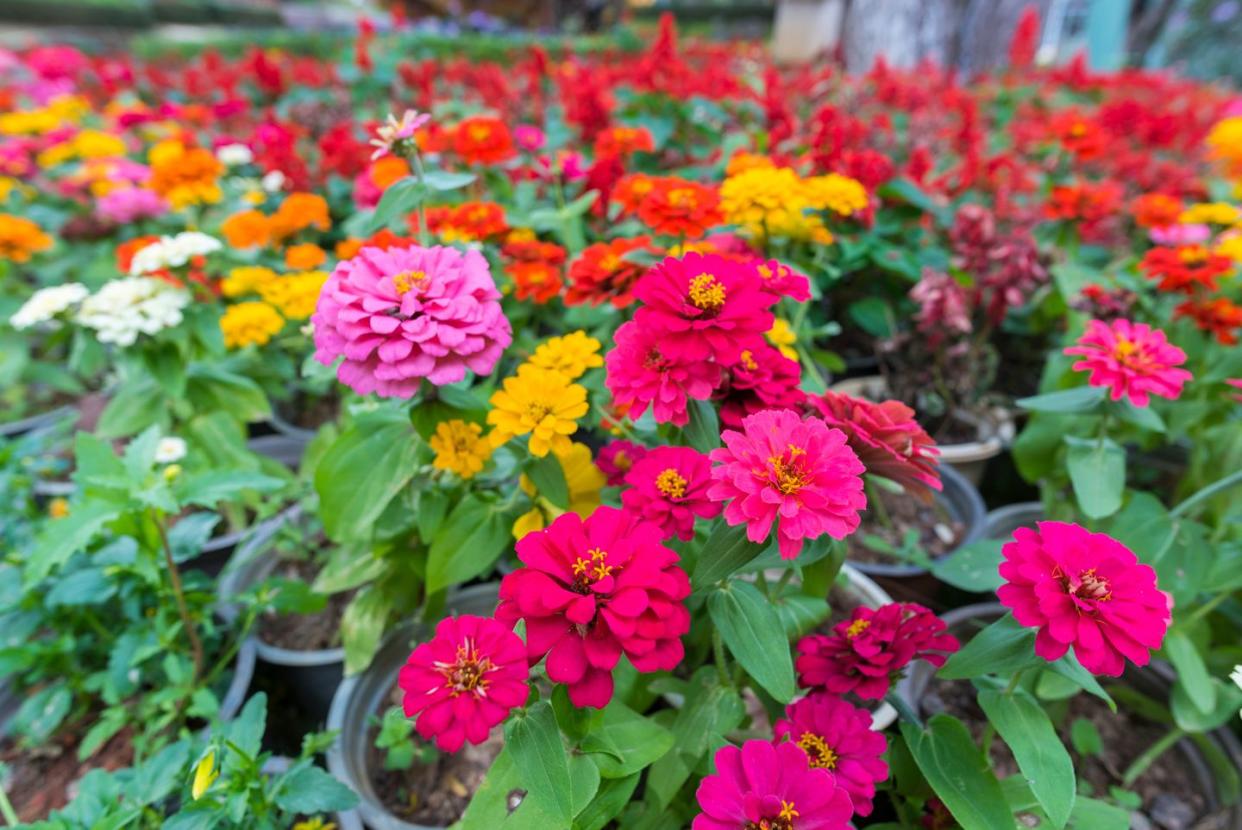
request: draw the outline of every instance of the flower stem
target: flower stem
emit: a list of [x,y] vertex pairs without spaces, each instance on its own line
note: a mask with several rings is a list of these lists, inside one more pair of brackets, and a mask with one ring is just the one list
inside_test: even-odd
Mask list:
[[7,826],[16,827],[21,823],[3,787],[0,787],[0,816],[2,816]]
[[722,638],[719,630],[714,629],[712,635],[712,645],[713,653],[720,681],[723,686],[727,688],[731,688],[733,684],[729,675],[728,667]]
[[426,190],[424,169],[421,161],[421,157],[416,147],[412,147],[409,158],[412,163],[416,176],[420,185],[420,196],[417,203],[417,211],[419,222],[419,238],[421,247],[428,247],[430,240],[425,211]]
[[874,510],[876,518],[881,526],[887,529],[893,527],[893,522],[886,506],[881,497],[879,489],[870,479],[864,477],[864,488],[867,499],[868,507]]
[[914,725],[921,729],[923,725],[921,720],[917,713],[910,704],[895,691],[890,691],[886,694],[885,699],[897,712],[901,719]]
[[167,568],[183,626],[190,641],[194,666],[193,682],[197,682],[202,673],[204,656],[201,642],[195,625],[189,613],[178,567],[175,562],[161,516],[156,512],[154,519],[164,553]]
[[1129,787],[1168,749],[1188,734],[1184,729],[1177,727],[1168,732],[1153,744],[1136,759],[1125,772],[1123,776],[1123,785]]
[[1238,470],[1202,488],[1177,505],[1168,512],[1171,517],[1180,517],[1203,502],[1223,491],[1242,483],[1242,470]]

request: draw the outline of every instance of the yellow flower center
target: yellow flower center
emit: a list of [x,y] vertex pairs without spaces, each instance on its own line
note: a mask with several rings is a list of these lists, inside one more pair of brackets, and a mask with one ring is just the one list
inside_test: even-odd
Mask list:
[[600,258],[599,265],[601,269],[611,272],[620,269],[624,262],[616,254],[609,253]]
[[1094,602],[1107,602],[1113,597],[1109,580],[1105,577],[1097,575],[1096,568],[1091,568],[1080,572],[1076,585],[1057,567],[1053,573],[1053,577],[1059,581],[1068,594],[1079,599]]
[[857,619],[850,623],[846,632],[847,639],[853,639],[859,636],[870,627],[871,623],[868,619]]
[[1069,128],[1069,135],[1074,138],[1081,138],[1087,134],[1087,126],[1081,122],[1076,122]]
[[671,205],[684,208],[687,207],[692,208],[697,205],[697,200],[695,191],[689,188],[674,188],[668,192],[668,200]]
[[445,688],[455,697],[463,693],[484,692],[488,682],[484,676],[495,667],[488,657],[479,655],[472,640],[468,639],[457,648],[455,663],[446,663],[437,661],[433,664],[445,680]]
[[666,496],[673,499],[685,497],[688,483],[687,479],[680,475],[676,469],[668,468],[661,472],[656,479],[657,489]]
[[393,276],[393,280],[394,286],[399,295],[404,295],[410,291],[416,289],[420,289],[424,287],[428,279],[427,274],[423,271],[407,271],[401,272]]
[[839,757],[832,748],[828,746],[822,737],[810,732],[803,732],[797,743],[807,754],[811,766],[815,768],[823,768],[831,770],[835,768]]
[[771,818],[762,818],[757,822],[748,822],[742,826],[742,830],[794,830],[793,820],[801,815],[796,809],[794,802],[781,800],[781,810],[778,816]]
[[752,352],[749,350],[744,350],[741,354],[741,361],[746,370],[753,371],[758,368],[758,363],[754,360]]
[[480,143],[490,138],[492,130],[490,126],[481,124],[473,124],[468,127],[467,131],[469,139],[476,143]]
[[1179,251],[1179,258],[1184,265],[1191,266],[1203,265],[1207,259],[1207,250],[1201,246],[1188,246]]
[[526,416],[533,424],[538,425],[551,413],[551,407],[545,403],[538,401],[532,401],[527,403],[525,408]]
[[702,273],[691,280],[689,291],[689,297],[692,304],[700,310],[716,312],[724,305],[726,298],[725,286],[711,273]]
[[768,461],[772,468],[773,483],[780,492],[785,495],[794,495],[806,486],[811,480],[811,472],[806,469],[806,450],[789,443],[785,453],[781,456],[771,456]]
[[580,557],[576,558],[571,567],[576,579],[572,587],[575,591],[583,594],[587,593],[590,585],[613,574],[616,566],[606,564],[607,552],[595,546],[586,553],[588,558]]

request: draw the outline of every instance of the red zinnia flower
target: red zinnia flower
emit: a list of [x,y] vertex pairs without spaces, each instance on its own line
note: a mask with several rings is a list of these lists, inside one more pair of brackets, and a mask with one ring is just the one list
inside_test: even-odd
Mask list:
[[612,671],[623,652],[640,673],[674,669],[684,656],[680,637],[689,630],[690,616],[682,601],[690,594],[689,578],[677,565],[678,555],[661,543],[661,530],[612,507],[599,507],[585,520],[572,512],[561,515],[545,529],[527,534],[516,545],[517,556],[526,566],[503,578],[496,618],[510,624],[525,619],[529,660],[538,662],[546,653],[548,679],[566,685],[574,706],[606,707],[613,694]]
[[887,749],[887,742],[883,734],[873,731],[871,714],[835,696],[815,693],[786,707],[786,719],[776,722],[774,729],[776,740],[787,737],[806,753],[811,767],[827,769],[833,773],[839,785],[849,794],[855,813],[861,816],[871,815],[877,782],[888,778],[888,765],[881,759]]
[[800,387],[801,367],[799,362],[786,357],[777,349],[765,343],[753,349],[744,349],[738,362],[728,367],[717,396],[719,402],[721,423],[728,428],[741,429],[744,418],[756,412],[771,409],[800,409],[807,397]]
[[796,647],[799,654],[795,664],[801,686],[811,688],[822,688],[833,694],[853,693],[864,699],[882,699],[899,673],[913,660],[922,659],[937,667],[943,666],[947,656],[960,648],[956,638],[945,632],[945,623],[923,606],[912,603],[891,603],[878,609],[858,607],[850,618],[836,625],[831,636],[813,635],[803,638]]
[[636,212],[642,203],[657,187],[661,180],[656,177],[641,173],[626,174],[618,179],[609,196],[610,201],[620,206],[622,215],[628,215]]
[[617,409],[633,418],[640,417],[651,405],[657,422],[683,426],[688,422],[687,399],[707,400],[720,379],[720,367],[715,363],[674,359],[664,352],[665,339],[658,329],[641,325],[636,321],[629,321],[621,326],[614,335],[615,346],[606,356],[606,384],[613,397]]
[[696,239],[704,235],[708,229],[723,222],[723,214],[720,209],[720,196],[714,188],[682,179],[672,178],[660,180],[641,202],[638,209],[639,218],[656,233],[670,236]]
[[1049,662],[1061,658],[1072,645],[1079,662],[1092,673],[1120,677],[1127,658],[1140,667],[1149,663],[1149,651],[1160,648],[1170,623],[1172,598],[1157,588],[1155,571],[1148,565],[1141,564],[1133,552],[1119,542],[1103,533],[1092,533],[1073,523],[1039,522],[1036,529],[1020,527],[1004,548],[999,573],[1008,581],[996,591],[1001,602],[1011,609],[1019,624],[1038,628],[1034,651]]
[[565,298],[566,305],[576,305],[586,303],[597,305],[607,301],[617,308],[625,308],[633,302],[633,286],[646,269],[645,265],[625,259],[626,254],[639,251],[647,251],[654,254],[649,238],[644,236],[631,239],[619,239],[588,245],[570,266],[569,273],[570,285]]
[[1174,310],[1174,318],[1191,318],[1201,330],[1212,333],[1219,342],[1226,345],[1236,345],[1239,341],[1236,331],[1242,327],[1242,308],[1225,297],[1217,297],[1212,299],[1199,301],[1189,300],[1178,305]]
[[606,476],[608,486],[620,486],[635,463],[641,459],[648,451],[646,447],[626,440],[614,440],[605,445],[596,456],[595,464]]
[[516,149],[510,132],[505,122],[498,118],[486,116],[474,116],[462,120],[453,131],[453,149],[466,163],[489,165],[498,164],[508,160],[516,155]]
[[1158,247],[1148,250],[1139,265],[1149,279],[1159,279],[1158,290],[1191,294],[1200,288],[1210,291],[1216,291],[1218,277],[1231,272],[1234,262],[1228,257],[1217,255],[1200,245],[1186,245],[1175,248]]
[[563,284],[559,269],[544,262],[527,262],[520,261],[510,263],[505,266],[505,271],[514,281],[516,298],[520,300],[530,300],[539,304],[547,303],[560,294]]
[[1137,225],[1144,228],[1164,228],[1177,224],[1183,209],[1183,203],[1177,197],[1157,192],[1142,195],[1136,198],[1132,204],[1131,211]]
[[604,129],[596,135],[594,143],[594,152],[597,157],[619,156],[624,157],[638,151],[651,152],[655,149],[652,134],[644,127],[615,126]]
[[943,489],[937,468],[939,451],[932,439],[916,421],[914,411],[901,402],[894,400],[877,403],[829,391],[809,399],[828,424],[845,432],[850,445],[869,472],[900,484],[908,493],[930,503],[933,497],[931,491]]
[[490,618],[465,615],[443,619],[437,626],[434,638],[416,647],[399,674],[399,686],[404,692],[404,709],[407,719],[418,715],[416,729],[426,741],[434,737],[440,750],[456,752],[467,740],[474,744],[485,742],[492,727],[504,721],[513,707],[521,705],[528,696],[527,680],[529,671],[521,639],[502,624]]
[[1094,225],[1114,215],[1119,207],[1123,191],[1116,183],[1109,181],[1093,184],[1086,183],[1054,186],[1050,194],[1049,200],[1045,207],[1045,214],[1049,219],[1077,220],[1089,225]]
[[1178,368],[1186,359],[1185,352],[1168,342],[1164,332],[1142,323],[1133,323],[1124,319],[1116,319],[1109,324],[1095,319],[1088,322],[1087,330],[1074,346],[1065,349],[1064,354],[1083,356],[1071,367],[1076,371],[1089,371],[1088,385],[1111,388],[1111,400],[1117,401],[1126,395],[1135,406],[1146,407],[1152,394],[1174,400],[1180,395],[1184,383],[1192,379],[1191,372]]
[[623,507],[634,515],[660,527],[666,538],[674,536],[687,542],[694,537],[695,517],[710,519],[719,514],[721,506],[707,498],[711,466],[708,457],[688,447],[664,446],[648,451],[631,469],[623,481],[630,487],[621,493]]

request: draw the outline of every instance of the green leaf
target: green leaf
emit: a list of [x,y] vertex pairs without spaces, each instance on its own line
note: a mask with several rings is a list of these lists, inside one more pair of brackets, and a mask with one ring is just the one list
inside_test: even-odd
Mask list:
[[1083,667],[1072,650],[1057,660],[1047,665],[1052,671],[1105,702],[1113,712],[1117,711],[1117,704],[1093,675]]
[[945,207],[937,202],[915,182],[903,177],[899,177],[886,182],[877,189],[877,193],[886,200],[907,204],[933,216],[940,225],[948,225],[950,215]]
[[526,466],[525,471],[533,483],[539,495],[561,509],[569,509],[569,489],[561,463],[554,455],[548,454],[541,458],[536,457],[531,459]]
[[371,217],[369,232],[373,233],[388,226],[396,219],[402,219],[419,206],[426,196],[426,188],[413,176],[407,176],[393,183],[385,189]]
[[161,344],[152,344],[143,350],[143,362],[147,370],[160,386],[166,395],[171,398],[179,398],[184,394],[186,383],[185,366],[179,351],[171,342]]
[[1015,402],[1017,406],[1030,411],[1050,413],[1087,413],[1095,411],[1105,399],[1107,393],[1105,387],[1083,386],[1041,395],[1019,399]]
[[980,677],[990,673],[1008,675],[1020,669],[1043,662],[1034,654],[1035,631],[1020,625],[1011,614],[1007,614],[976,634],[957,652],[953,654],[939,671],[937,676],[948,680]]
[[868,297],[852,303],[846,308],[851,319],[866,332],[874,337],[881,338],[887,338],[892,336],[895,317],[887,302],[879,297]]
[[829,602],[821,596],[810,596],[795,592],[786,593],[777,598],[773,603],[787,635],[791,640],[809,633],[813,629],[828,618],[830,611]]
[[601,830],[613,819],[618,816],[630,801],[641,777],[639,772],[624,778],[604,779],[596,796],[587,807],[578,814],[573,823],[573,830]]
[[684,696],[684,702],[671,726],[674,737],[674,749],[655,762],[647,776],[646,785],[656,804],[662,809],[668,807],[711,747],[724,742],[724,735],[738,727],[745,716],[745,709],[740,697],[734,690],[718,685],[713,667],[705,666],[697,672]]
[[1102,738],[1098,729],[1092,721],[1086,718],[1077,718],[1071,723],[1070,737],[1072,745],[1077,753],[1084,756],[1093,755],[1099,755],[1103,749]]
[[150,805],[168,797],[176,787],[190,758],[190,745],[188,741],[179,741],[164,748],[137,767],[135,774],[128,787],[130,798],[142,805]]
[[506,748],[512,755],[522,781],[535,803],[558,820],[558,826],[569,827],[574,814],[572,785],[568,756],[551,705],[546,701],[540,701],[522,713],[515,714],[505,726]]
[[427,564],[427,590],[432,593],[468,580],[486,571],[512,543],[511,527],[512,519],[510,511],[500,509],[498,505],[484,501],[477,495],[471,494],[464,497],[447,517],[430,547]]
[[43,688],[26,698],[19,707],[7,728],[13,732],[22,736],[31,744],[38,745],[46,743],[67,716],[73,705],[73,694],[65,683],[57,683]]
[[1205,732],[1219,727],[1234,720],[1242,706],[1242,690],[1232,683],[1226,683],[1211,677],[1210,682],[1214,690],[1216,705],[1210,712],[1203,712],[1192,702],[1184,685],[1180,682],[1174,684],[1170,698],[1170,710],[1177,725],[1189,732]]
[[72,506],[69,516],[47,523],[25,565],[25,577],[28,585],[38,582],[69,559],[74,554],[84,549],[91,540],[109,523],[120,515],[120,509],[115,505],[98,501],[89,501]]
[[708,610],[713,623],[719,631],[728,649],[752,678],[782,704],[789,703],[795,692],[793,668],[789,642],[780,618],[774,607],[752,583],[735,580],[708,597]]
[[187,370],[186,398],[196,413],[201,415],[219,411],[228,413],[234,418],[242,422],[254,422],[270,417],[271,410],[266,396],[261,387],[251,379],[211,364],[194,362]]
[[43,601],[47,607],[90,605],[106,602],[116,593],[116,586],[107,579],[103,568],[90,567],[72,571],[56,580]]
[[1192,641],[1183,631],[1176,628],[1168,633],[1164,643],[1164,651],[1177,672],[1177,684],[1181,686],[1188,698],[1201,713],[1212,713],[1216,705],[1216,689],[1206,665],[1202,657]]
[[341,623],[341,634],[345,657],[345,673],[352,675],[364,670],[370,663],[382,639],[393,605],[391,596],[383,592],[376,583],[361,588],[345,609]]
[[723,522],[718,522],[698,554],[692,578],[692,584],[695,590],[700,590],[727,578],[761,554],[767,545],[748,541],[746,524],[730,526]]
[[283,480],[254,471],[240,471],[214,470],[208,472],[179,477],[176,481],[175,492],[179,501],[186,505],[198,505],[210,508],[220,503],[239,499],[248,491],[272,492],[286,485]]
[[1080,797],[1076,800],[1070,819],[1070,826],[1078,830],[1130,830],[1131,826],[1130,814],[1127,810],[1106,802],[1086,797]]
[[1049,718],[1037,701],[1020,688],[1009,694],[994,690],[979,691],[978,702],[1001,737],[1010,748],[1021,771],[1029,783],[1032,791],[1055,828],[1063,828],[1068,821],[1076,796],[1076,781],[1072,760],[1062,744]]
[[663,756],[673,745],[673,736],[671,732],[653,721],[636,713],[615,699],[604,709],[602,722],[593,726],[578,746],[583,753],[596,753],[591,757],[604,778],[624,778],[638,772]]
[[89,758],[102,746],[122,729],[128,721],[128,714],[124,706],[114,706],[106,709],[100,717],[89,729],[79,745],[77,755],[80,762]]
[[1006,830],[1014,826],[1014,821],[1000,785],[966,727],[958,720],[946,715],[937,715],[929,720],[926,732],[907,722],[901,722],[901,732],[919,768],[937,795],[965,830]]
[[957,549],[950,555],[933,560],[931,572],[938,579],[963,590],[979,593],[992,593],[1005,582],[997,570],[1002,559],[1001,550],[1006,540],[982,539]]
[[690,446],[700,452],[705,454],[720,446],[720,424],[715,408],[709,401],[690,399],[688,403],[689,421],[683,429],[683,433]]
[[512,801],[525,792],[522,778],[511,750],[506,746],[496,758],[483,781],[468,805],[459,825],[453,825],[460,830],[548,830],[555,826],[554,819],[529,797],[521,797],[514,810]]
[[402,418],[398,420],[361,420],[342,433],[320,461],[315,472],[315,487],[320,497],[320,511],[326,533],[336,541],[369,539],[372,527],[389,503],[408,483],[415,473],[418,441],[409,422]]
[[312,588],[316,592],[328,595],[352,589],[380,577],[386,571],[387,563],[368,546],[357,544],[337,546],[332,550],[324,567],[315,578]]
[[357,805],[359,798],[352,790],[325,771],[315,766],[306,766],[293,771],[282,779],[273,799],[277,806],[291,814],[309,814],[340,811],[350,809]]
[[427,188],[435,191],[446,192],[461,189],[473,183],[477,178],[476,174],[463,172],[453,172],[438,170],[424,171],[423,181]]
[[266,728],[267,716],[267,698],[265,693],[259,691],[247,701],[238,715],[224,727],[228,740],[245,754],[249,761],[258,758]]
[[100,439],[115,439],[135,434],[148,427],[161,421],[166,412],[164,395],[159,386],[148,381],[124,383],[116,394],[111,397],[100,416],[95,432]]
[[1080,508],[1087,517],[1095,519],[1103,518],[1113,514],[1120,508],[1125,487],[1126,473],[1126,455],[1124,449],[1110,439],[1088,440],[1066,436],[1065,440],[1069,447],[1067,459],[1071,482]]
[[1119,419],[1145,430],[1160,433],[1165,433],[1167,429],[1165,422],[1161,417],[1151,406],[1137,407],[1126,398],[1121,401],[1109,401],[1107,409],[1109,413],[1114,415]]

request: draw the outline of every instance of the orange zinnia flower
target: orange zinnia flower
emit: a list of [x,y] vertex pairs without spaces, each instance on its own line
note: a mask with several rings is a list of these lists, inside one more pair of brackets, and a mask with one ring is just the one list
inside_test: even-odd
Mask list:
[[8,214],[0,214],[0,259],[23,263],[28,261],[33,254],[50,248],[53,243],[52,237],[42,231],[38,225],[26,218]]
[[1137,225],[1146,228],[1162,228],[1177,224],[1180,215],[1183,209],[1183,202],[1176,197],[1157,192],[1141,195],[1134,200],[1131,210]]
[[643,127],[614,126],[601,131],[595,138],[594,149],[597,159],[612,156],[624,157],[638,151],[649,152],[654,151],[654,142],[651,133]]
[[571,282],[564,301],[569,305],[588,303],[595,305],[607,301],[617,308],[628,307],[633,301],[632,288],[637,279],[647,270],[647,266],[624,258],[627,254],[642,251],[655,255],[657,251],[650,243],[650,237],[643,236],[630,239],[619,239],[589,245],[571,265],[569,275]]
[[505,266],[505,271],[514,281],[517,299],[522,300],[529,299],[538,304],[544,304],[560,294],[563,282],[559,268],[546,262],[514,261]]
[[1184,245],[1176,248],[1158,247],[1148,251],[1140,263],[1140,267],[1149,279],[1159,279],[1158,290],[1192,294],[1200,287],[1210,291],[1215,291],[1217,278],[1231,270],[1233,264],[1230,258],[1212,253],[1202,245]]
[[641,173],[627,174],[618,180],[610,195],[610,201],[619,204],[622,210],[622,215],[629,215],[637,211],[645,198],[659,185],[661,179]]
[[512,136],[505,122],[495,117],[483,116],[475,116],[460,121],[453,133],[453,150],[468,164],[499,164],[515,156],[516,151]]
[[221,226],[221,231],[230,246],[236,248],[260,247],[268,245],[272,236],[271,224],[267,216],[260,212],[252,209],[234,214],[225,219]]
[[311,193],[297,192],[289,195],[270,218],[271,233],[273,241],[279,241],[287,238],[302,230],[312,227],[324,232],[331,228],[328,204],[322,196]]
[[371,181],[379,190],[384,190],[397,181],[409,175],[410,171],[408,163],[402,158],[390,155],[382,157],[371,163],[368,174]]
[[1174,317],[1192,319],[1201,330],[1212,333],[1218,341],[1225,345],[1236,345],[1239,341],[1236,331],[1242,328],[1242,308],[1225,297],[1218,297],[1213,299],[1201,301],[1189,300],[1176,307],[1174,311]]
[[290,270],[303,271],[314,270],[326,262],[327,256],[325,251],[313,243],[305,243],[291,246],[285,250],[285,264]]
[[188,148],[176,141],[162,143],[153,147],[149,155],[152,170],[149,187],[167,200],[175,209],[190,205],[219,203],[222,194],[217,179],[223,171],[223,165],[210,150],[202,148]]
[[655,232],[664,235],[694,239],[703,235],[707,230],[723,221],[718,192],[713,188],[683,179],[663,179],[640,204],[638,212],[639,218]]
[[[503,207],[499,203],[490,202],[468,202],[453,208],[435,228],[435,232],[446,241],[481,241],[507,233],[509,227],[506,221]],[[432,224],[430,217],[427,221]]]

